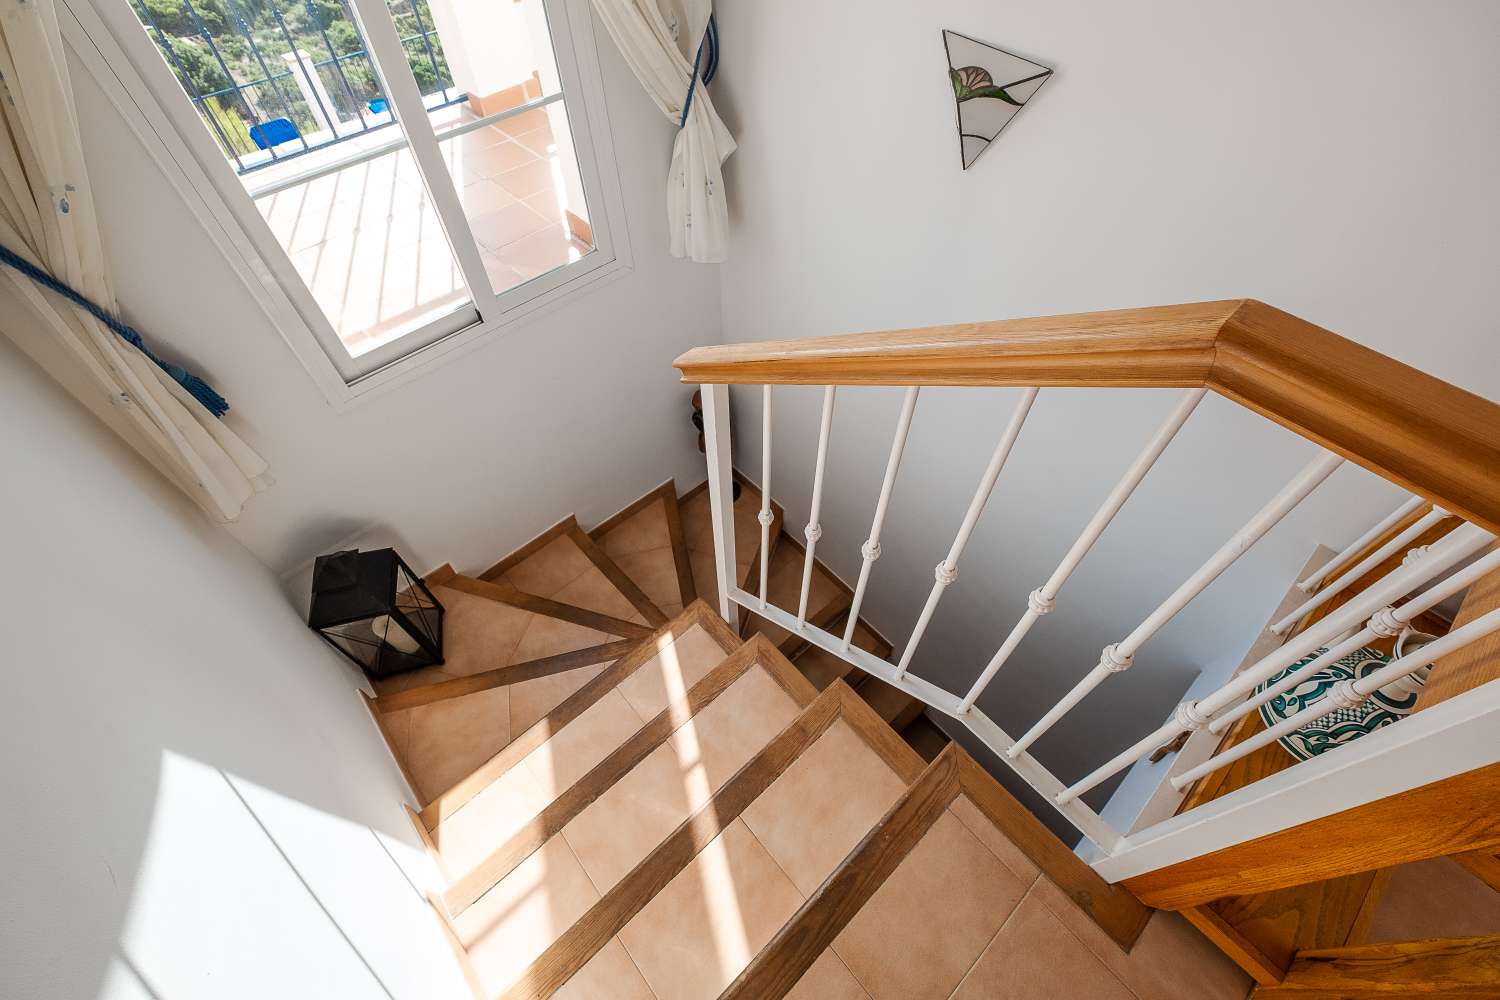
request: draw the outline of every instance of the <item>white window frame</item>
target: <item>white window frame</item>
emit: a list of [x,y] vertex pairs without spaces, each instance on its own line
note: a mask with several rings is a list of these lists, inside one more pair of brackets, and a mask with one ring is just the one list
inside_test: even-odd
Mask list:
[[[477,320],[414,348],[406,337],[372,353],[381,366],[365,373],[359,359],[341,365],[329,351],[347,352],[228,161],[222,155],[126,0],[59,0],[59,20],[65,41],[110,97],[334,409],[341,411],[407,382],[484,344],[489,336],[515,330],[524,320],[553,311],[571,298],[633,270],[624,209],[588,0],[543,0],[569,116],[569,126],[588,203],[596,249],[578,260],[497,295],[486,274],[416,85],[408,72],[386,74],[385,86],[412,153],[422,167],[434,208],[443,220],[457,219],[460,225],[448,227],[450,244],[472,295]],[[384,0],[351,0],[376,64],[405,56],[391,19],[363,16],[360,9],[384,11]]]

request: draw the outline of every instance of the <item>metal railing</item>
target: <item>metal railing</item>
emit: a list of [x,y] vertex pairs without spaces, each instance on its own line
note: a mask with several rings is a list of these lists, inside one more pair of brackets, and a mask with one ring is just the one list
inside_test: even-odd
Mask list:
[[[133,0],[133,9],[217,142],[240,176],[386,127],[394,123],[364,38],[345,0],[301,0],[302,24],[293,24],[276,0],[261,0],[252,13],[242,0],[223,0],[223,10],[208,6],[211,1],[177,0],[178,7]],[[455,89],[436,29],[422,13],[419,0],[408,0],[408,13],[391,12],[398,20],[410,15],[418,30],[400,37],[419,81],[430,71],[424,93],[430,111],[462,102],[468,95]],[[355,43],[341,52],[334,36]]]

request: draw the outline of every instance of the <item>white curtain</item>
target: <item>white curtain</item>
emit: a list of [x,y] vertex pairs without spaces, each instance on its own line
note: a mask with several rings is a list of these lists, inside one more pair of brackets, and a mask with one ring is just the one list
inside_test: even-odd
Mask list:
[[[667,199],[671,254],[702,262],[721,262],[727,257],[728,211],[720,164],[735,150],[735,141],[715,110],[701,79],[694,90],[686,122],[676,135],[668,180]],[[694,72],[694,58],[705,32],[711,10],[710,0],[594,0],[594,7],[637,78],[673,125],[679,124]]]
[[[84,162],[77,116],[53,0],[0,0],[0,244],[117,315]],[[72,369],[58,379],[75,390],[86,385],[119,410],[127,422],[124,436],[218,521],[234,520],[249,497],[269,484],[265,462],[154,362],[87,313],[3,264],[0,271],[31,310],[31,317],[6,316],[4,326],[24,322],[38,329]]]

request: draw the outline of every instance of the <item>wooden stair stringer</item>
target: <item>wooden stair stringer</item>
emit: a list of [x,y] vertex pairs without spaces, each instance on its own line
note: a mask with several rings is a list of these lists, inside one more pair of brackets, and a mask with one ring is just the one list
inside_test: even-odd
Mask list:
[[474,596],[483,598],[615,636],[640,639],[652,634],[652,627],[524,592],[503,580],[491,581],[452,573],[448,566],[449,576],[439,579],[440,585]]
[[659,502],[663,507],[663,512],[676,580],[679,604],[684,608],[697,598],[696,586],[692,577],[691,561],[687,549],[681,511],[674,480],[669,479],[604,520],[588,531],[589,538],[607,551],[606,538],[614,530]]
[[388,694],[377,695],[372,701],[372,706],[377,713],[385,714],[453,698],[462,697],[492,689],[615,660],[633,650],[640,643],[639,639],[627,638],[543,657],[452,679]]

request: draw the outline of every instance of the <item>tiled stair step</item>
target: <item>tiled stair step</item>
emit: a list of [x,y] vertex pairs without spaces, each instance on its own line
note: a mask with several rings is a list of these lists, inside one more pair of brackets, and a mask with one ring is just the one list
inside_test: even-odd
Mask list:
[[697,597],[681,513],[674,482],[669,480],[589,531],[589,537],[663,613],[673,616]]
[[[766,642],[754,639],[713,671],[666,714],[678,727],[607,787],[588,790],[587,803],[494,885],[466,907],[450,892],[445,909],[454,915],[450,924],[487,996],[496,996],[526,979],[526,971],[561,935],[646,859],[688,818],[715,799],[722,786],[787,726],[816,695],[809,684]],[[716,697],[696,705],[703,687],[723,687]]]
[[679,696],[677,692],[695,686],[741,643],[706,605],[697,601],[662,628],[553,705],[546,714],[493,755],[476,762],[426,805],[415,821],[451,887],[542,812],[548,804],[606,759]]
[[546,997],[635,998],[714,998],[803,905],[922,771],[922,762],[847,686],[837,681],[801,712],[752,759],[579,918],[501,994],[509,1000]]
[[[718,607],[718,594],[710,504],[706,481],[681,496],[679,504],[696,593],[712,607]],[[742,588],[753,589],[750,582],[759,578],[760,525],[757,519],[762,497],[757,487],[736,470],[735,479],[741,486],[741,494],[734,506],[737,569]],[[771,534],[773,541],[780,537],[784,514],[781,507],[773,501],[771,506],[773,521]]]
[[569,515],[482,573],[478,579],[491,583],[507,585],[524,594],[582,608],[615,618],[655,627],[665,622],[668,618],[578,525],[575,516]]
[[[857,987],[876,997],[973,1000],[1001,995],[1021,983],[1058,982],[1056,966],[1066,965],[1073,995],[1128,1000],[1133,995],[1105,964],[1117,950],[1129,950],[1144,929],[1151,912],[1127,892],[1104,883],[955,744],[948,745],[913,784],[726,989],[722,998],[858,996]],[[1097,947],[1100,929],[1116,947]]]

